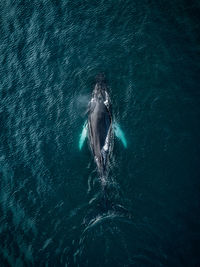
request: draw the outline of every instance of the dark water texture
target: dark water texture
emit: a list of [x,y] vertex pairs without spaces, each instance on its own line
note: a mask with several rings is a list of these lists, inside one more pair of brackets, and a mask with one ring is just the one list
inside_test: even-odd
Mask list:
[[[173,1],[121,1],[117,0],[87,1],[17,1],[1,0],[0,5],[0,261],[0,266],[200,266],[200,180],[199,161],[200,151],[199,134],[200,112],[199,70],[200,64],[200,2],[179,0]],[[116,140],[111,165],[108,193],[110,203],[123,205],[132,214],[128,217],[110,209],[106,213],[101,206],[102,196],[95,165],[87,145],[79,153],[78,148],[78,140],[85,117],[86,108],[93,86],[95,75],[101,71],[105,72],[109,85],[115,119],[119,122],[127,137],[128,148],[124,149],[121,143]]]

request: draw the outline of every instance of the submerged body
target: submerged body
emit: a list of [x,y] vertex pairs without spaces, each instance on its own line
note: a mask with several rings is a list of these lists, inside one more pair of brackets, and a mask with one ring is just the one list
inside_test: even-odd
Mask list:
[[109,168],[109,160],[111,157],[114,141],[114,134],[120,139],[125,147],[127,147],[125,136],[118,123],[115,122],[112,117],[111,106],[111,102],[107,91],[107,87],[103,76],[99,75],[94,89],[92,93],[91,101],[89,102],[88,117],[83,126],[79,141],[79,149],[81,150],[83,146],[84,140],[88,137],[89,144],[95,161],[96,163],[102,188],[101,198],[103,206],[99,205],[101,206],[103,212],[107,212],[110,209],[118,213],[123,214],[130,216],[129,212],[124,208],[120,205],[114,205],[112,201],[110,201],[108,193],[109,183],[108,174]]
[[108,159],[112,149],[112,133],[113,131],[112,124],[111,103],[107,92],[107,88],[104,79],[101,78],[96,84],[94,90],[92,94],[92,98],[89,104],[88,127],[88,134],[90,146],[100,174],[101,179],[106,179],[107,167]]

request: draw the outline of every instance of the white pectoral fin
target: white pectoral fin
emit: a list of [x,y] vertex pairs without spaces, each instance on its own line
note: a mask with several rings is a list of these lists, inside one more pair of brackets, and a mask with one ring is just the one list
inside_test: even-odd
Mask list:
[[83,146],[85,140],[87,136],[88,129],[88,125],[86,120],[83,126],[82,131],[80,135],[79,142],[79,150],[81,150]]
[[113,126],[115,135],[121,140],[125,148],[127,148],[127,143],[124,133],[120,127],[118,123],[114,122]]

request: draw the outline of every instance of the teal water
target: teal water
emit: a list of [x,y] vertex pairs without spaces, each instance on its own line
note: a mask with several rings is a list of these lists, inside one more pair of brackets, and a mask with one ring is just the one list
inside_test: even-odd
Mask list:
[[[199,78],[200,62],[200,4],[199,0],[151,1],[120,0],[82,1],[46,1],[21,1],[1,0],[0,5],[0,261],[0,266],[200,266],[200,214],[200,174],[199,163],[200,149],[199,138],[200,104]],[[124,131],[127,141],[126,150],[117,138],[115,140],[109,175],[108,199],[112,205],[126,208],[128,213],[102,208],[102,195],[95,164],[86,142],[80,152],[78,146],[79,138],[86,116],[86,109],[94,84],[95,75],[103,71],[107,78],[114,117]]]

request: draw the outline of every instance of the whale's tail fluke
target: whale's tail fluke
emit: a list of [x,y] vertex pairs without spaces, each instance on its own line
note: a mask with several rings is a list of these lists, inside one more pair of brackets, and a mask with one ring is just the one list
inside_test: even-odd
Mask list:
[[102,193],[100,198],[96,206],[90,206],[90,208],[84,218],[83,223],[88,226],[92,224],[99,218],[103,218],[111,215],[113,217],[121,217],[132,220],[133,218],[133,216],[131,212],[126,208],[122,205],[117,203],[113,203],[109,197],[107,191],[105,190],[100,193]]
[[121,204],[119,202],[123,201],[121,200],[119,200],[119,188],[113,187],[109,182],[108,177],[100,177],[101,181],[102,190],[100,199],[102,207],[102,212],[105,213],[112,213],[116,215],[125,217],[132,218],[133,217],[130,211]]

